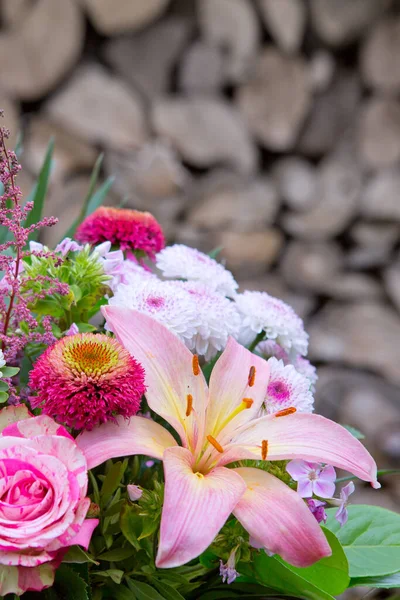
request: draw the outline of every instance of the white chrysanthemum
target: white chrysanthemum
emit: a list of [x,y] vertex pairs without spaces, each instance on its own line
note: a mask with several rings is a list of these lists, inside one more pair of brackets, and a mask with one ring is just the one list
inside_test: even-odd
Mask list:
[[[6,364],[5,357],[4,359],[4,354],[2,350],[0,350],[0,368],[4,367]],[[2,377],[2,373],[0,370],[0,377]]]
[[267,340],[260,343],[256,348],[257,352],[267,359],[273,357],[282,361],[285,366],[292,364],[295,368],[297,372],[306,377],[309,381],[310,389],[312,393],[315,393],[315,385],[318,379],[316,367],[311,364],[309,360],[300,355],[295,356],[293,360],[291,360],[287,352],[278,344],[272,340]]
[[127,285],[123,284],[119,285],[114,295],[109,301],[109,305],[131,308],[148,315],[152,317],[164,325],[186,343],[196,335],[200,322],[195,303],[186,291],[177,287],[173,282],[164,282],[150,278]]
[[214,357],[218,351],[224,350],[228,340],[229,336],[237,337],[241,321],[235,303],[214,291],[209,289],[207,286],[200,282],[173,282],[178,286],[186,291],[191,297],[195,304],[200,323],[195,334],[192,339],[187,342],[189,349],[201,356],[204,356],[207,361]]
[[311,364],[309,360],[301,356],[297,356],[293,363],[293,364],[298,372],[304,376],[309,380],[310,384],[310,388],[313,393],[315,392],[315,386],[318,379],[317,370],[315,366]]
[[297,372],[293,365],[284,365],[283,361],[277,359],[274,356],[267,361],[270,367],[270,377],[263,409],[268,415],[293,406],[299,412],[309,413],[313,411],[313,396],[310,387],[310,382],[305,376]]
[[296,354],[307,355],[308,343],[308,335],[304,329],[303,322],[289,305],[265,292],[247,291],[236,295],[235,300],[242,317],[242,322],[239,340],[242,344],[247,345],[253,341],[256,335],[264,331],[267,339],[275,340],[282,348],[292,356]]
[[219,263],[207,255],[197,250],[181,244],[175,244],[164,249],[156,255],[156,266],[162,273],[165,278],[184,279],[191,281],[199,281],[211,289],[229,297],[233,297],[235,295],[238,285],[231,272],[226,269]]

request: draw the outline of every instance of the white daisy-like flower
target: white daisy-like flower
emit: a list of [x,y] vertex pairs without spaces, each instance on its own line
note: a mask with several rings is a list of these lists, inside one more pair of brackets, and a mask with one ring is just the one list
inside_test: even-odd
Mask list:
[[[6,365],[6,361],[4,357],[4,354],[2,350],[0,350],[0,369]],[[4,376],[3,375],[1,371],[0,372],[0,377]]]
[[256,349],[261,356],[266,359],[273,357],[277,358],[278,360],[282,360],[285,365],[291,364],[288,353],[276,342],[273,340],[266,340],[260,343],[259,343]]
[[305,332],[303,322],[289,305],[265,292],[247,291],[236,295],[235,301],[242,318],[241,330],[239,334],[239,341],[244,345],[248,345],[255,339],[256,335],[264,331],[266,338],[277,342],[291,357],[297,354],[306,355],[308,348],[308,334]]
[[162,273],[165,278],[182,279],[190,281],[199,281],[211,289],[229,297],[233,297],[235,295],[238,285],[231,272],[226,269],[219,263],[207,255],[193,248],[180,244],[175,244],[164,249],[156,255],[156,266]]
[[200,322],[195,303],[185,289],[181,289],[172,282],[165,282],[152,278],[135,281],[130,285],[123,284],[119,285],[114,295],[109,301],[109,305],[131,308],[148,315],[154,318],[187,343],[196,335]]
[[267,359],[274,357],[277,359],[282,361],[285,366],[292,364],[295,368],[297,372],[305,376],[309,381],[310,389],[312,393],[315,393],[315,385],[318,379],[316,367],[311,364],[309,360],[300,355],[295,356],[293,360],[291,360],[288,353],[278,344],[272,340],[266,340],[259,344],[256,349],[259,354]]
[[204,356],[206,361],[210,360],[220,351],[224,349],[228,341],[229,336],[237,337],[241,321],[240,317],[234,302],[233,302],[209,288],[201,282],[173,282],[178,286],[186,291],[191,297],[196,307],[200,322],[195,335],[187,344],[190,350],[199,355]]
[[272,414],[287,408],[294,407],[298,412],[309,413],[313,412],[313,395],[310,389],[310,382],[305,376],[297,372],[293,365],[284,365],[283,361],[277,359],[273,357],[267,360],[270,367],[270,377],[266,392],[266,396],[262,410],[264,414]]
[[293,363],[297,371],[298,372],[306,377],[310,382],[310,388],[313,394],[315,392],[315,386],[318,379],[317,370],[315,366],[311,364],[309,360],[301,356],[297,356]]

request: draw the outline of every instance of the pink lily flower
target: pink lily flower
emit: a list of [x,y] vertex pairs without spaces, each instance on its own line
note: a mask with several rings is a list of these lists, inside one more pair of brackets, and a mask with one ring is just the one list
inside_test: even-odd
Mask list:
[[176,430],[182,445],[163,427],[152,420],[134,415],[128,422],[118,417],[117,423],[109,422],[79,436],[76,441],[87,457],[88,467],[92,468],[112,457],[141,454],[164,461],[165,491],[156,566],[163,568],[177,567],[195,558],[209,546],[232,512],[259,544],[296,566],[308,566],[332,552],[318,523],[301,497],[276,477],[258,468],[226,468],[230,463],[244,459],[269,460],[299,459],[333,465],[347,470],[376,487],[381,487],[376,479],[377,465],[364,447],[347,430],[323,417],[307,413],[300,414],[291,409],[261,417],[257,416],[264,401],[269,377],[268,363],[231,339],[214,367],[208,388],[197,359],[175,335],[150,317],[130,309],[108,305],[102,309],[108,323],[119,340],[145,369],[147,389],[146,396],[149,406]]

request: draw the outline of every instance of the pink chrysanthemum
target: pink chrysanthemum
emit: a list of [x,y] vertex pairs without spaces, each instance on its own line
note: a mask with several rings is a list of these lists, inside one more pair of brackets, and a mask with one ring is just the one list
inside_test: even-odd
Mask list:
[[118,414],[127,418],[137,413],[139,409],[141,397],[145,393],[144,370],[141,365],[134,360],[118,341],[107,336],[85,333],[64,337],[46,350],[44,354],[39,358],[30,374],[30,387],[39,394],[31,399],[32,408],[40,406],[44,413],[73,428],[90,430],[98,424],[114,419]]
[[270,368],[270,377],[266,393],[266,397],[262,411],[271,414],[290,407],[294,407],[297,411],[302,412],[309,413],[313,411],[313,396],[310,390],[310,382],[305,376],[298,373],[293,365],[284,365],[283,361],[273,357],[268,360]]
[[100,207],[84,220],[77,230],[76,239],[81,242],[89,243],[93,245],[108,241],[114,246],[118,246],[123,251],[140,253],[154,259],[155,255],[165,247],[165,241],[161,226],[151,213],[127,209],[108,207]]

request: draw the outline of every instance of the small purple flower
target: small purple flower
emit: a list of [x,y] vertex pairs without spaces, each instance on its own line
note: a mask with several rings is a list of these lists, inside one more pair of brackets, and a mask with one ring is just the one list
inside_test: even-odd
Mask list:
[[61,252],[63,256],[65,256],[70,252],[80,251],[83,247],[76,242],[70,238],[67,237],[62,240],[55,248],[55,252]]
[[230,555],[226,564],[220,559],[220,574],[223,583],[232,584],[240,574],[236,571],[235,567],[236,563],[235,554],[236,550],[233,550]]
[[318,523],[322,522],[326,523],[327,519],[327,516],[325,510],[326,503],[325,502],[314,499],[308,499],[307,502],[308,507],[316,519]]
[[323,466],[317,463],[313,463],[301,460],[292,460],[287,465],[286,470],[294,480],[298,482],[297,491],[302,498],[310,498],[314,495],[324,498],[328,498],[332,497],[335,491],[335,487],[336,473],[333,467],[329,465]]
[[340,505],[338,510],[335,515],[335,518],[339,523],[341,527],[347,523],[348,517],[348,512],[347,508],[349,496],[355,491],[355,484],[351,481],[345,486],[341,489],[340,496]]
[[150,468],[154,466],[155,462],[156,461],[151,460],[149,460],[145,462],[145,466],[148,468]]
[[66,330],[64,334],[65,336],[69,336],[74,335],[79,333],[79,329],[77,325],[74,323],[72,323],[68,330]]
[[134,484],[128,484],[127,487],[127,491],[129,498],[132,502],[136,501],[140,499],[143,493],[143,490],[138,486]]

